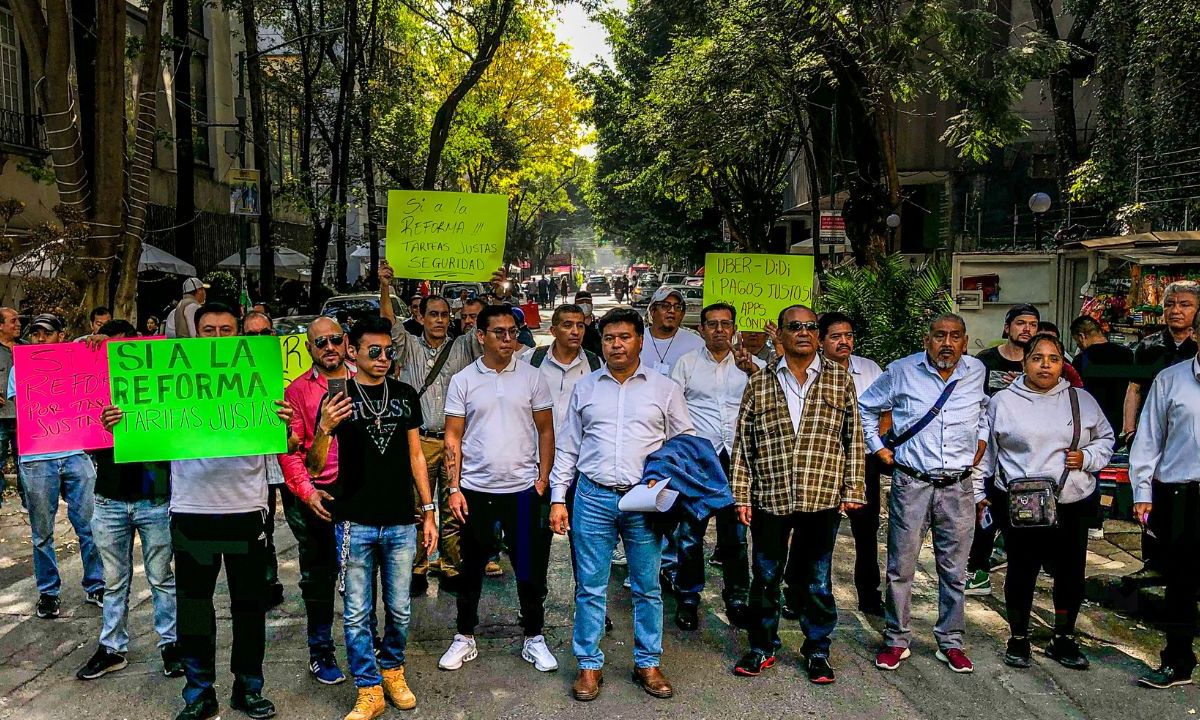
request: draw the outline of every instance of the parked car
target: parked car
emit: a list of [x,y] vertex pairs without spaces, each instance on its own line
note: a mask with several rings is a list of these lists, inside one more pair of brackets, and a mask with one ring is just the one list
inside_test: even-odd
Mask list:
[[[334,318],[343,323],[347,320],[356,320],[367,315],[378,315],[380,307],[379,295],[374,293],[361,293],[355,294],[339,295],[332,297],[323,304],[320,314]],[[408,308],[395,294],[390,294],[393,311],[397,320],[402,322],[410,318],[411,314]]]
[[319,315],[294,315],[274,319],[273,328],[278,335],[287,335],[305,333],[308,327]]
[[684,285],[688,277],[686,273],[669,272],[662,274],[660,285]]
[[588,278],[586,285],[586,290],[593,295],[610,295],[612,291],[608,278],[604,275],[593,275]]
[[651,297],[660,285],[658,281],[658,276],[653,274],[648,274],[642,276],[631,290],[630,304],[634,307],[644,307],[648,306]]
[[441,291],[441,296],[450,300],[453,300],[458,298],[462,290],[466,290],[469,298],[483,297],[487,291],[482,283],[474,282],[455,282],[443,284]]
[[698,328],[700,324],[700,313],[704,306],[703,297],[703,288],[689,285],[671,285],[672,289],[678,290],[685,297],[685,310],[681,325],[691,328]]
[[703,287],[704,282],[704,278],[701,276],[688,276],[685,281],[684,284],[688,286],[699,287]]

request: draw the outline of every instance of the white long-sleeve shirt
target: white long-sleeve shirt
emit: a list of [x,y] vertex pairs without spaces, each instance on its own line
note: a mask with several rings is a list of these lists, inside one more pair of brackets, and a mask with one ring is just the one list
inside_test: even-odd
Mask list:
[[615,488],[640,484],[646,457],[675,435],[695,433],[680,385],[641,364],[634,374],[620,384],[606,367],[578,381],[573,392],[561,433],[557,440],[555,461],[551,477],[552,502],[565,502],[568,489],[577,472],[598,484]]
[[1131,481],[1133,486],[1134,502],[1152,503],[1152,483],[1155,479],[1162,483],[1175,484],[1200,481],[1200,359],[1195,358],[1190,362],[1182,362],[1160,372],[1153,382],[1140,415],[1138,426],[1129,457]]
[[[709,440],[718,454],[723,450],[732,455],[734,434],[743,396],[748,379],[746,372],[737,367],[733,352],[729,352],[719,363],[707,348],[700,348],[678,359],[669,376],[683,388],[685,400],[697,435]],[[765,363],[752,355],[752,360],[758,369],[765,367]]]

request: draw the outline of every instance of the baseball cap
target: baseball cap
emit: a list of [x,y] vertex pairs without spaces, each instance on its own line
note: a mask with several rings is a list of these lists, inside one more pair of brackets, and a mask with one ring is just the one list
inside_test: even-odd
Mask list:
[[184,281],[182,288],[184,293],[191,293],[203,288],[210,288],[209,284],[202,283],[202,281],[197,278],[193,277]]
[[651,304],[663,302],[668,298],[673,295],[677,297],[682,304],[684,301],[684,297],[678,289],[666,286],[661,286],[653,293],[651,300]]
[[1007,312],[1005,318],[1005,325],[1009,324],[1018,317],[1026,315],[1031,315],[1040,321],[1040,313],[1038,309],[1032,305],[1028,304],[1019,304],[1011,307]]
[[64,329],[61,321],[57,316],[47,313],[38,315],[34,318],[31,324],[31,329],[41,329],[50,332],[58,333]]
[[580,290],[575,294],[574,301],[576,305],[582,302],[586,301],[589,303],[593,300],[591,293],[585,290]]

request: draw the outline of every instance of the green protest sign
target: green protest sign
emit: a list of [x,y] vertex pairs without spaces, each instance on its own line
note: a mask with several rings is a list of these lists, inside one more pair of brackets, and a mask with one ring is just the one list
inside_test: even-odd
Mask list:
[[705,255],[704,301],[706,305],[719,302],[728,303],[737,309],[738,326],[741,330],[760,331],[767,321],[774,322],[782,309],[794,304],[813,305],[814,264],[812,256],[796,255],[710,253]]
[[306,349],[305,344],[307,337],[304,333],[278,336],[282,357],[283,379],[285,388],[294,380],[312,367],[312,360]]
[[503,263],[508,213],[508,198],[504,195],[427,191],[389,190],[388,197],[386,256],[397,277],[451,281],[487,281]]
[[112,402],[123,411],[123,420],[113,429],[115,462],[174,460],[281,453],[286,451],[286,429],[276,414],[275,400],[282,399],[282,364],[279,338],[270,336],[256,336],[119,342],[107,346]]

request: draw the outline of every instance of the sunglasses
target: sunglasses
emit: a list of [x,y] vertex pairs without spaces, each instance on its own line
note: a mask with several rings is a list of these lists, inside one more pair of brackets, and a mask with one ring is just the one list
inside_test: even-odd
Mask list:
[[369,358],[373,360],[378,359],[382,354],[389,360],[394,360],[396,352],[392,346],[384,347],[376,345],[373,345],[368,348],[367,354]]
[[334,335],[321,336],[314,339],[313,343],[316,348],[323,349],[330,343],[335,346],[342,346],[344,339],[344,334],[332,334]]
[[243,336],[269,336],[274,334],[273,329],[266,329],[255,331],[247,331],[243,332]]
[[806,322],[802,321],[790,321],[785,324],[784,328],[788,331],[794,333],[799,332],[802,330],[812,333],[819,331],[819,322],[811,321]]

